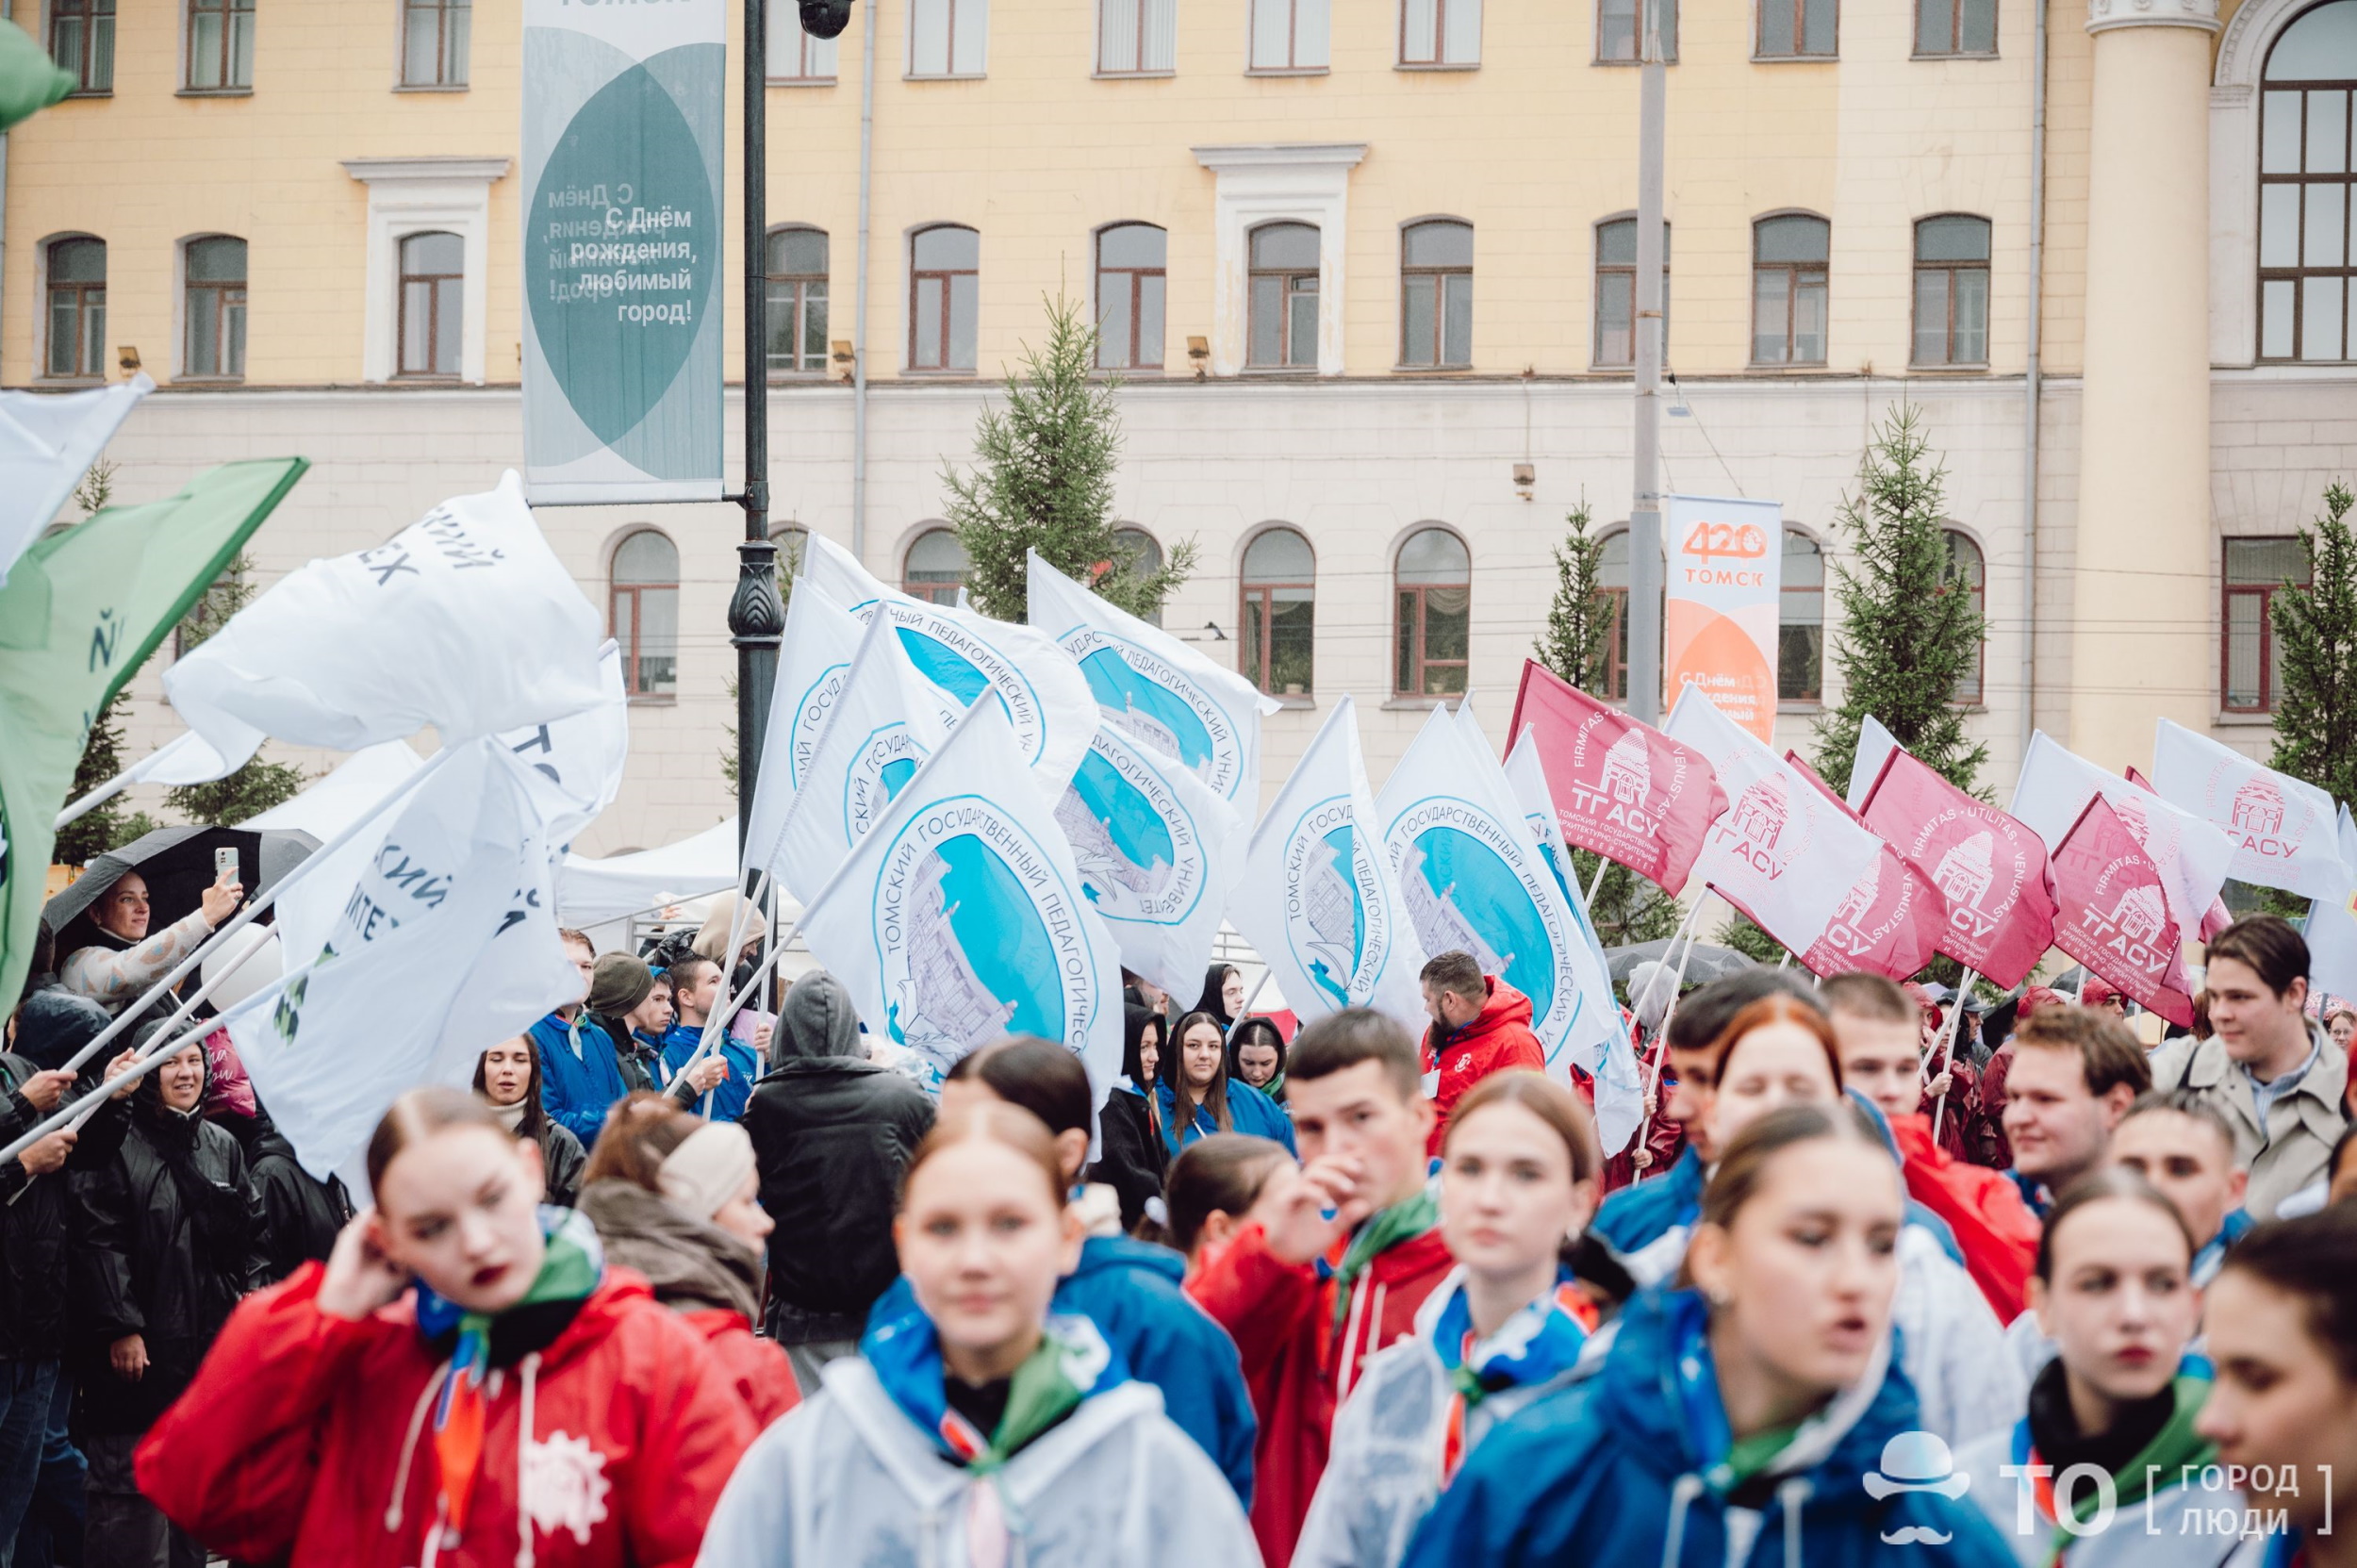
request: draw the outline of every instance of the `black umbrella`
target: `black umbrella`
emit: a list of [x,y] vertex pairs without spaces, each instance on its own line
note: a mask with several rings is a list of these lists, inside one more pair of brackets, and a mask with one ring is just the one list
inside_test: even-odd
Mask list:
[[[1685,966],[1685,980],[1688,986],[1706,983],[1755,966],[1755,961],[1734,949],[1696,942]],[[1669,962],[1674,971],[1677,962],[1671,949],[1681,955],[1688,951],[1684,940],[1667,939],[1607,949],[1608,971],[1615,984],[1625,985],[1629,972],[1645,962]]]
[[239,856],[238,878],[251,895],[276,882],[318,846],[311,834],[289,830],[255,830],[205,826],[181,826],[159,829],[91,860],[78,878],[46,902],[42,920],[59,936],[58,958],[88,943],[68,930],[127,872],[137,869],[148,884],[152,912],[149,932],[158,932],[195,910],[215,878],[214,851],[233,848]]

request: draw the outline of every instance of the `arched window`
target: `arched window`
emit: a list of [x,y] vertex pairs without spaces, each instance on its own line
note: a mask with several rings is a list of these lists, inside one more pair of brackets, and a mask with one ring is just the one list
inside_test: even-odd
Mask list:
[[960,587],[965,583],[970,567],[969,557],[953,531],[947,527],[933,527],[918,535],[905,553],[901,590],[914,598],[943,604],[955,604]]
[[1099,332],[1096,363],[1100,369],[1159,369],[1163,365],[1167,232],[1152,223],[1126,223],[1106,226],[1096,237],[1096,295]]
[[912,238],[910,369],[916,371],[971,371],[975,368],[978,322],[979,233],[970,227],[944,224],[918,230]]
[[52,241],[47,250],[48,334],[46,374],[55,377],[93,377],[105,374],[107,247],[105,241],[83,237]]
[[2351,95],[2357,89],[2357,0],[2333,0],[2305,12],[2276,38],[2264,67],[2260,141],[2259,357],[2270,360],[2341,361],[2357,357],[2350,345],[2351,293],[2357,291],[2357,262],[2348,239],[2349,210],[2357,169],[2350,157]]
[[[1974,540],[1959,530],[1945,530],[1949,556],[1947,577],[1949,587],[1969,593],[1974,609],[1986,618],[1986,569],[1984,554]],[[1969,672],[1960,678],[1953,694],[1954,701],[1976,706],[1984,700],[1984,669],[1986,659],[1986,622],[1984,619],[1984,639],[1976,649]]]
[[1315,556],[1306,537],[1290,527],[1273,526],[1253,537],[1243,555],[1239,635],[1242,672],[1266,693],[1280,697],[1307,697],[1313,692],[1313,633],[1315,587]]
[[1274,223],[1253,229],[1249,238],[1248,365],[1254,368],[1315,370],[1318,360],[1320,229],[1298,223]]
[[766,363],[771,374],[819,372],[825,369],[829,346],[829,240],[825,230],[791,224],[771,232],[767,238],[765,275]]
[[679,558],[675,545],[665,534],[648,527],[629,533],[614,549],[610,574],[609,633],[618,643],[626,690],[634,697],[669,697],[675,695],[678,635]]
[[1819,545],[1804,533],[1787,527],[1783,534],[1779,622],[1778,697],[1782,701],[1813,702],[1821,701],[1824,603],[1824,561]]
[[[1633,217],[1600,222],[1595,228],[1595,305],[1593,363],[1600,368],[1634,365],[1634,330],[1636,322],[1637,222]],[[1671,224],[1663,223],[1662,315],[1665,345],[1669,302]]]
[[430,231],[403,238],[399,251],[399,374],[417,376],[456,376],[460,371],[463,321],[464,245],[458,234]]
[[1471,366],[1474,226],[1454,220],[1433,220],[1409,225],[1402,231],[1401,335],[1400,364],[1406,367],[1436,368]]
[[[1160,572],[1164,565],[1163,552],[1156,539],[1144,529],[1134,526],[1122,526],[1115,529],[1112,540],[1120,565],[1138,577],[1150,577]],[[1159,605],[1141,617],[1151,624],[1162,625],[1161,609]]]
[[1801,213],[1765,218],[1755,223],[1754,364],[1821,365],[1826,362],[1830,223],[1824,219]]
[[192,377],[239,378],[244,374],[247,306],[247,243],[240,239],[214,236],[190,240],[184,248],[184,322],[183,374]]
[[1914,313],[1914,364],[1927,367],[1986,365],[1987,352],[1991,227],[1987,219],[1952,214],[1920,220],[1915,228]]
[[1406,697],[1462,694],[1466,689],[1470,627],[1470,557],[1463,541],[1446,528],[1426,527],[1411,535],[1400,549],[1394,569],[1395,635],[1395,695]]

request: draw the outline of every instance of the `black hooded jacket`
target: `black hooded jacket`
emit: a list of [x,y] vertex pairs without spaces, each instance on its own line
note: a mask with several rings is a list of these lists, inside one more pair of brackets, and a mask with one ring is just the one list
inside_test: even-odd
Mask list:
[[[70,1321],[67,1352],[77,1384],[76,1429],[98,1435],[141,1434],[185,1388],[239,1297],[261,1283],[269,1266],[269,1242],[262,1202],[237,1138],[220,1126],[164,1107],[153,1074],[131,1096],[127,1129],[117,1150],[100,1168],[74,1173],[68,1280]],[[110,1347],[131,1333],[142,1336],[150,1364],[139,1381],[125,1380],[111,1368]]]
[[[103,1166],[118,1147],[128,1120],[122,1107],[109,1105],[82,1127],[63,1171],[35,1178],[19,1159],[0,1166],[0,1360],[43,1361],[60,1358],[65,1345],[69,1306],[65,1283],[70,1247],[71,1172]],[[41,1067],[33,1061],[16,1054],[0,1054],[0,1142],[11,1142],[45,1118],[20,1091]]]
[[232,1133],[239,1144],[252,1182],[260,1198],[267,1226],[267,1263],[261,1283],[273,1283],[292,1274],[305,1261],[325,1262],[342,1227],[354,1216],[354,1210],[341,1179],[334,1176],[321,1183],[301,1165],[292,1145],[264,1112],[251,1118],[222,1114],[215,1123]]
[[910,1080],[865,1060],[849,994],[834,978],[822,972],[805,976],[789,993],[772,1036],[770,1068],[753,1089],[742,1121],[755,1147],[762,1205],[776,1225],[768,1244],[771,1331],[783,1344],[858,1338],[873,1302],[899,1274],[891,1231],[900,1177],[935,1117],[932,1100]]

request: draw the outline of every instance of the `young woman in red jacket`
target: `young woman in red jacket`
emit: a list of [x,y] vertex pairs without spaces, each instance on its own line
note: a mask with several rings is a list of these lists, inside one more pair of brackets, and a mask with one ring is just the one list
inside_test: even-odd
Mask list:
[[157,1424],[138,1453],[139,1484],[169,1518],[229,1559],[323,1568],[684,1568],[697,1557],[705,1521],[754,1429],[752,1417],[694,1328],[658,1303],[637,1276],[606,1270],[594,1229],[571,1212],[539,1208],[543,1166],[536,1147],[511,1138],[489,1107],[456,1090],[431,1087],[403,1096],[378,1126],[366,1160],[376,1204],[345,1228],[330,1259],[241,1303],[188,1392]]

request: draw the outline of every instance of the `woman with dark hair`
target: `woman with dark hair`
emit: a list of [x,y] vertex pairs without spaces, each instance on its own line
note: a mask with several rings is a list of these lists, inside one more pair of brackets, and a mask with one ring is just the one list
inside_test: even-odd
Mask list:
[[1405,1560],[1419,1567],[1735,1562],[1798,1568],[1839,1568],[1892,1561],[1891,1543],[1910,1543],[1907,1558],[1950,1568],[2006,1568],[2014,1557],[1972,1504],[1914,1480],[1946,1477],[1946,1453],[1920,1444],[1913,1388],[1892,1362],[1892,1310],[1905,1203],[1900,1172],[1863,1110],[1839,1099],[1772,1110],[1736,1135],[1710,1180],[1679,1285],[1641,1293],[1616,1322],[1614,1339],[1593,1378],[1541,1398],[1475,1449],[1414,1536]]
[[796,1407],[799,1392],[787,1357],[775,1342],[753,1337],[751,1328],[759,1308],[762,1245],[774,1228],[758,1202],[759,1182],[750,1137],[734,1122],[709,1122],[682,1111],[666,1097],[639,1091],[613,1107],[584,1174],[578,1208],[595,1225],[612,1261],[646,1276],[658,1300],[679,1312],[702,1334],[760,1427],[766,1427]]
[[1226,1026],[1211,1013],[1199,1011],[1183,1016],[1174,1032],[1177,1046],[1156,1089],[1162,1118],[1162,1139],[1166,1151],[1174,1157],[1197,1139],[1215,1132],[1237,1131],[1276,1140],[1292,1152],[1295,1147],[1291,1121],[1283,1110],[1258,1090],[1229,1078],[1225,1047]]
[[[2132,1170],[2112,1166],[2071,1184],[2047,1216],[2029,1288],[2030,1310],[2057,1351],[2030,1386],[2026,1414],[2012,1429],[1990,1434],[1955,1454],[1955,1473],[1970,1477],[1970,1494],[2028,1568],[2065,1557],[2074,1566],[2133,1563],[2157,1568],[2214,1568],[2227,1544],[2206,1529],[2211,1510],[2231,1507],[2239,1517],[2242,1498],[2197,1485],[2197,1476],[2218,1456],[2196,1426],[2212,1383],[2208,1362],[2187,1353],[2200,1326],[2200,1298],[2190,1276],[2195,1242],[2175,1205]],[[2109,1479],[2099,1489],[2085,1473],[2089,1470]],[[2095,1509],[2099,1492],[2112,1500],[2109,1509]],[[2053,1479],[2077,1471],[2067,1485]]]
[[58,934],[57,950],[62,957],[59,981],[66,988],[93,999],[115,1015],[190,954],[239,908],[244,891],[234,871],[224,871],[202,893],[200,905],[152,934],[150,889],[138,870],[125,870]]
[[1259,1015],[1242,1020],[1234,1029],[1228,1045],[1230,1078],[1253,1087],[1280,1106],[1285,1103],[1286,1042],[1273,1020]]
[[1204,989],[1193,1012],[1211,1015],[1225,1034],[1245,1005],[1245,993],[1240,970],[1233,965],[1214,963],[1208,967]]
[[486,1102],[515,1137],[532,1140],[542,1156],[547,1202],[559,1207],[571,1208],[580,1190],[586,1156],[576,1135],[548,1116],[543,1100],[543,1078],[538,1056],[529,1036],[519,1036],[487,1048],[479,1059],[472,1081],[473,1092]]
[[1088,1172],[1092,1180],[1113,1188],[1119,1201],[1123,1230],[1133,1230],[1145,1217],[1148,1201],[1160,1194],[1169,1156],[1163,1141],[1158,1089],[1164,1053],[1162,1016],[1141,1006],[1126,1007],[1123,1073],[1107,1094],[1099,1114],[1099,1157]]

